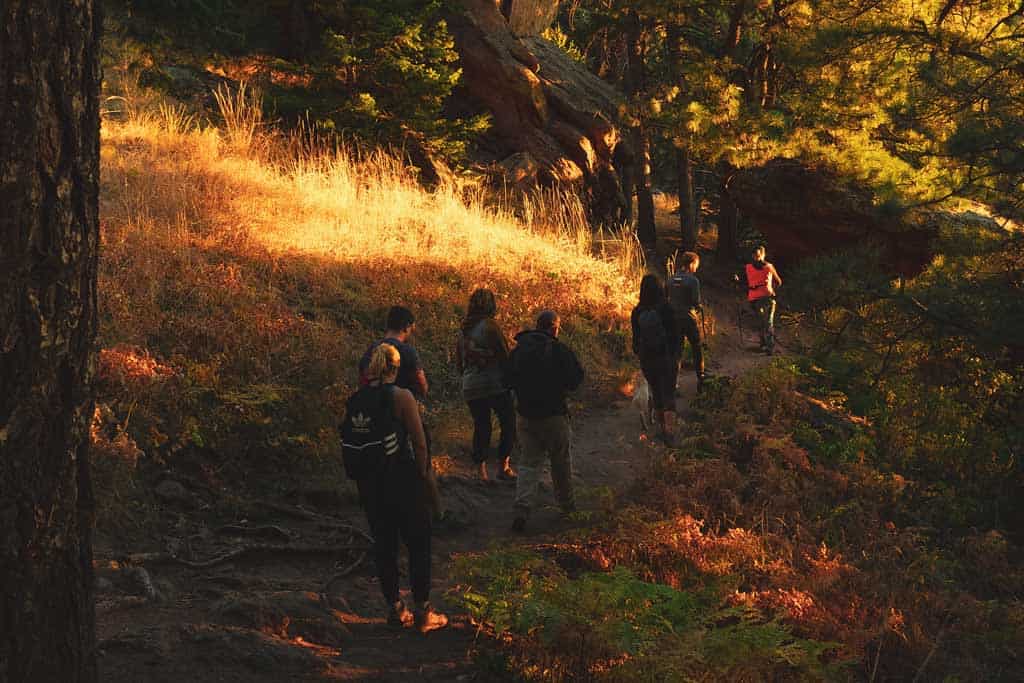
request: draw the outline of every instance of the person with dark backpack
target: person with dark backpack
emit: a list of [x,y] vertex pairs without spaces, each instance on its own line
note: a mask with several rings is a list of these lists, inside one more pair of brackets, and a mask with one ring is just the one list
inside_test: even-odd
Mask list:
[[633,338],[632,347],[640,362],[642,372],[648,384],[656,418],[660,426],[663,439],[670,444],[675,430],[675,385],[678,372],[681,341],[681,336],[675,313],[666,300],[664,288],[657,275],[649,274],[642,277],[638,305],[632,310],[631,323]]
[[[431,539],[430,484],[433,475],[417,403],[411,391],[393,386],[402,362],[399,351],[387,342],[374,347],[365,371],[367,383],[349,398],[341,428],[343,460],[347,475],[356,481],[360,497],[374,540],[374,551],[381,588],[388,606],[388,623],[393,626],[414,626],[423,633],[447,626],[447,617],[431,608],[429,601],[431,578]],[[398,556],[400,537],[408,549],[410,578],[415,611],[411,614],[400,598]]]
[[516,475],[511,466],[511,457],[516,441],[516,419],[513,399],[505,380],[505,369],[509,355],[508,343],[504,334],[495,320],[496,308],[495,297],[489,289],[479,288],[470,297],[467,315],[461,327],[455,348],[456,367],[462,379],[462,391],[474,423],[472,457],[478,468],[480,481],[489,482],[487,463],[492,433],[492,413],[497,416],[500,428],[498,455],[502,465],[497,478],[515,481]]
[[668,299],[680,328],[681,337],[689,342],[697,381],[697,393],[701,392],[705,378],[705,371],[701,320],[703,313],[700,282],[696,275],[701,260],[697,253],[688,251],[680,255],[679,267],[668,281]]
[[516,346],[509,359],[509,382],[516,395],[516,403],[519,416],[520,459],[515,498],[513,531],[524,531],[539,483],[540,472],[546,462],[550,462],[552,481],[556,499],[564,512],[570,513],[576,510],[572,482],[571,428],[567,403],[567,393],[579,387],[584,378],[584,372],[574,352],[559,340],[560,318],[554,311],[544,311],[538,317],[535,329],[522,332],[516,336]]

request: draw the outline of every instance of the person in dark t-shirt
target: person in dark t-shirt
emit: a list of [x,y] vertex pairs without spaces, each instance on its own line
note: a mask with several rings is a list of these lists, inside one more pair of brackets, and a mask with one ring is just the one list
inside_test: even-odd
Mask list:
[[395,385],[408,390],[421,402],[428,394],[428,383],[415,348],[408,343],[415,330],[415,318],[410,310],[402,306],[392,306],[388,313],[384,337],[370,345],[359,362],[359,382],[361,387],[367,384],[366,373],[373,350],[380,344],[385,342],[392,345],[400,352],[401,364]]

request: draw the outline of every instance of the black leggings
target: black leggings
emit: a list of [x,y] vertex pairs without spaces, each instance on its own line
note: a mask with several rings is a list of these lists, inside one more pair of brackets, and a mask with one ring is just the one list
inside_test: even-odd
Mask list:
[[491,440],[492,430],[491,412],[497,415],[500,428],[500,437],[498,449],[499,457],[503,459],[510,456],[516,441],[516,419],[511,392],[507,391],[487,397],[466,401],[474,422],[472,456],[475,463],[486,462]]
[[704,375],[705,370],[702,345],[701,340],[701,328],[697,319],[691,315],[683,315],[681,321],[681,330],[685,338],[689,343],[691,349],[694,367],[697,376],[700,377]]
[[647,360],[641,362],[641,370],[648,384],[651,401],[655,410],[659,412],[664,411],[670,411],[675,412],[675,387],[679,364],[678,358],[666,356]]
[[419,475],[410,463],[406,471],[388,476],[357,481],[361,500],[374,538],[374,553],[382,592],[389,605],[399,600],[399,570],[398,566],[399,538],[403,541],[408,551],[410,581],[414,600],[419,604],[428,601],[431,581],[431,516],[426,504],[424,487]]

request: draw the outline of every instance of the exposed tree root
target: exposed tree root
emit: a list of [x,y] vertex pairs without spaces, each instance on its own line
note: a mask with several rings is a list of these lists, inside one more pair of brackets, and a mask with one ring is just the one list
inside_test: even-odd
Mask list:
[[329,546],[269,545],[255,545],[242,547],[205,561],[190,561],[168,553],[143,553],[129,554],[126,559],[130,563],[135,565],[150,564],[176,564],[195,569],[202,569],[211,567],[244,557],[259,555],[285,554],[290,555],[331,555],[354,551],[361,551],[365,554],[369,547],[362,544],[358,545],[350,544],[349,545]]

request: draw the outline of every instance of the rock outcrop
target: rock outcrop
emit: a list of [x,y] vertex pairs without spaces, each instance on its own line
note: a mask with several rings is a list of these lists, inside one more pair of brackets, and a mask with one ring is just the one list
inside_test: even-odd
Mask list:
[[789,159],[776,159],[762,166],[736,172],[727,186],[728,195],[756,229],[766,237],[772,260],[783,263],[794,263],[806,257],[870,243],[880,248],[885,262],[894,272],[909,276],[919,273],[930,262],[933,255],[931,244],[938,231],[937,223],[924,213],[912,214],[882,210],[870,188],[853,180],[841,178],[834,170]]
[[625,154],[618,118],[623,100],[617,91],[539,35],[557,13],[557,0],[462,0],[462,11],[451,18],[450,29],[455,39],[463,71],[462,88],[493,115],[492,133],[500,168],[509,169],[508,182],[525,188],[535,182],[545,185],[570,185],[583,190],[592,218],[598,222],[617,221],[626,203],[616,165],[629,163],[630,155]]

